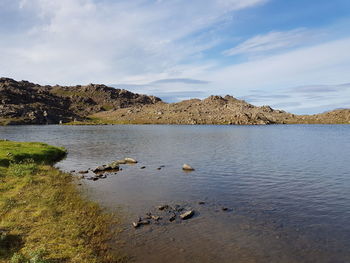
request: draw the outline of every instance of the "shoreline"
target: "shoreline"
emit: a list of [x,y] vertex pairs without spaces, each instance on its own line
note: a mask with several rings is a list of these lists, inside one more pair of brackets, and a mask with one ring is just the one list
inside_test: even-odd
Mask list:
[[98,204],[87,199],[83,192],[77,186],[76,180],[71,174],[65,173],[52,166],[56,162],[65,157],[66,153],[64,149],[41,143],[31,143],[0,140],[0,190],[2,194],[0,198],[0,262],[28,262],[35,259],[45,263],[56,262],[106,262],[125,262],[126,258],[116,250],[115,238],[119,222],[117,215],[105,212]]

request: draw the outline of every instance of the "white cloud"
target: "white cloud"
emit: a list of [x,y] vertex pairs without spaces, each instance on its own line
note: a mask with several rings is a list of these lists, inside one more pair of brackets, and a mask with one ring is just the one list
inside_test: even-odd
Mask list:
[[[26,13],[30,18],[28,25],[21,27],[22,31],[0,30],[0,67],[2,76],[24,79],[43,84],[81,84],[93,82],[109,84],[142,84],[134,87],[137,91],[165,95],[169,92],[180,97],[196,94],[203,96],[211,94],[231,94],[235,96],[249,95],[249,89],[259,89],[273,94],[277,89],[304,85],[349,83],[350,62],[350,38],[330,41],[336,37],[323,37],[323,31],[299,28],[288,31],[273,31],[253,37],[226,51],[226,55],[241,55],[248,60],[236,64],[235,57],[215,57],[210,60],[202,58],[204,52],[221,43],[223,35],[211,34],[213,29],[229,21],[234,32],[234,14],[238,10],[264,4],[267,0],[178,0],[174,1],[148,0],[62,0],[58,1],[46,0],[13,0],[12,4],[16,2],[22,18]],[[281,102],[285,105],[296,105],[291,110],[303,107],[314,107],[316,103],[325,105],[326,101],[322,99],[318,101],[304,100],[296,95]],[[157,84],[157,87],[145,85],[160,79],[187,79],[185,78],[209,81],[204,86],[178,82]],[[341,101],[340,97],[350,97],[348,89],[332,95],[331,102]],[[275,104],[283,98],[274,98],[261,104]],[[0,29],[7,26],[2,23]]]
[[308,42],[315,37],[315,33],[305,29],[301,28],[288,31],[273,31],[268,33],[255,36],[228,50],[224,51],[224,54],[229,56],[243,54],[266,54],[267,52],[299,46],[304,45]]
[[[220,94],[232,94],[239,97],[244,97],[249,95],[251,89],[257,89],[269,94],[280,94],[281,88],[285,88],[285,93],[291,95],[290,99],[274,98],[264,98],[264,100],[253,102],[259,105],[265,104],[290,103],[300,102],[298,106],[285,107],[284,109],[296,112],[300,109],[310,109],[315,108],[320,109],[323,105],[327,105],[330,103],[342,105],[348,102],[350,97],[350,89],[331,85],[349,82],[350,62],[350,37],[321,44],[286,52],[278,55],[272,55],[243,63],[225,67],[198,75],[193,77],[197,78],[206,77],[206,80],[210,81],[208,91],[216,86],[220,88]],[[332,93],[327,96],[319,96],[315,99],[317,94],[308,97],[291,91],[289,87],[295,87],[309,85],[314,86],[315,83],[327,84],[329,89],[336,88],[336,92]]]
[[0,36],[0,56],[5,59],[0,60],[0,67],[4,75],[21,79],[27,79],[43,83],[60,83],[64,84],[93,82],[114,83],[121,81],[125,82],[137,80],[146,82],[161,78],[182,77],[183,70],[189,68],[182,61],[198,56],[202,51],[214,46],[217,42],[205,43],[194,38],[185,39],[192,34],[209,27],[221,21],[232,11],[250,7],[266,1],[264,0],[235,0],[151,1],[139,0],[125,1],[62,0],[58,1],[46,0],[20,0],[18,4],[19,12],[25,12],[36,15],[38,23],[25,32],[10,36]]

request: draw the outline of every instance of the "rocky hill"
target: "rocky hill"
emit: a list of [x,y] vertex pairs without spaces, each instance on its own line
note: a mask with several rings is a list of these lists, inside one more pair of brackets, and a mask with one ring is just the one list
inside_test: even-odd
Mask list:
[[224,97],[216,96],[211,96],[203,100],[196,99],[186,100],[181,102],[168,104],[168,103],[161,102],[151,105],[146,105],[139,107],[120,109],[113,111],[101,112],[91,116],[96,120],[101,120],[108,123],[141,123],[172,124],[236,124],[240,125],[261,124],[271,124],[284,123],[295,118],[295,115],[279,110],[275,110],[268,106],[256,107],[242,100],[240,100],[228,95]]
[[258,107],[228,95],[224,97],[218,96],[211,96],[203,100],[197,99],[186,100],[178,103],[164,103],[158,97],[136,94],[125,90],[117,89],[101,85],[92,84],[84,86],[42,86],[25,81],[17,81],[6,78],[0,78],[0,124],[39,124],[67,122],[75,124],[183,124],[236,124],[241,125],[284,124],[294,124],[299,123],[306,124],[313,123],[328,124],[350,123],[350,109],[337,110],[321,114],[311,115],[296,115],[280,110],[275,110],[268,106]]
[[108,110],[115,110],[121,108],[157,103],[160,99],[156,97],[137,94],[125,90],[108,87],[104,85],[100,85],[92,84],[84,86],[43,86],[25,81],[17,81],[7,78],[0,78],[0,123],[7,124],[40,124],[65,122],[69,122],[75,120],[84,120],[87,116],[91,114]]

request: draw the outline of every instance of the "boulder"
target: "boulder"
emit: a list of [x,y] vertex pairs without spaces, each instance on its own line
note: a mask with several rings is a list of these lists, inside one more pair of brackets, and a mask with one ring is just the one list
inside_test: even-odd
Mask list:
[[124,159],[126,163],[137,163],[137,160],[136,160],[132,158],[128,158],[128,157]]
[[192,216],[193,218],[194,212],[193,210],[188,210],[190,211],[187,211],[180,215],[180,218],[183,220],[190,219]]
[[182,167],[183,170],[188,171],[194,171],[195,169],[190,166],[191,165],[186,164],[185,163]]
[[119,170],[119,164],[121,164],[117,161],[111,163],[107,166],[109,166],[114,170]]
[[167,205],[163,205],[156,207],[160,210],[164,210],[169,208],[169,206]]

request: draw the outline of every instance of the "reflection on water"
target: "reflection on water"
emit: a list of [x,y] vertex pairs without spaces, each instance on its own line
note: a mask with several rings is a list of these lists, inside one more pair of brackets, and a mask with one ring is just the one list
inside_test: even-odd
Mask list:
[[[69,150],[68,158],[57,165],[62,169],[69,171],[86,169],[128,156],[138,159],[139,163],[133,166],[123,166],[124,170],[97,182],[86,181],[87,188],[91,196],[105,206],[114,209],[121,207],[125,213],[125,229],[121,236],[126,239],[124,247],[139,262],[326,262],[350,262],[350,125],[332,125],[238,126],[127,126],[22,126],[0,127],[0,137],[16,140],[42,141],[65,147]],[[198,216],[183,223],[145,226],[137,230],[132,229],[130,221],[163,203],[187,205],[197,210]],[[183,163],[190,163],[197,170],[185,174],[181,169]],[[232,211],[226,212],[220,211],[222,206],[231,207]],[[198,201],[205,201],[206,205],[198,205]],[[156,169],[163,164],[161,171]]]

